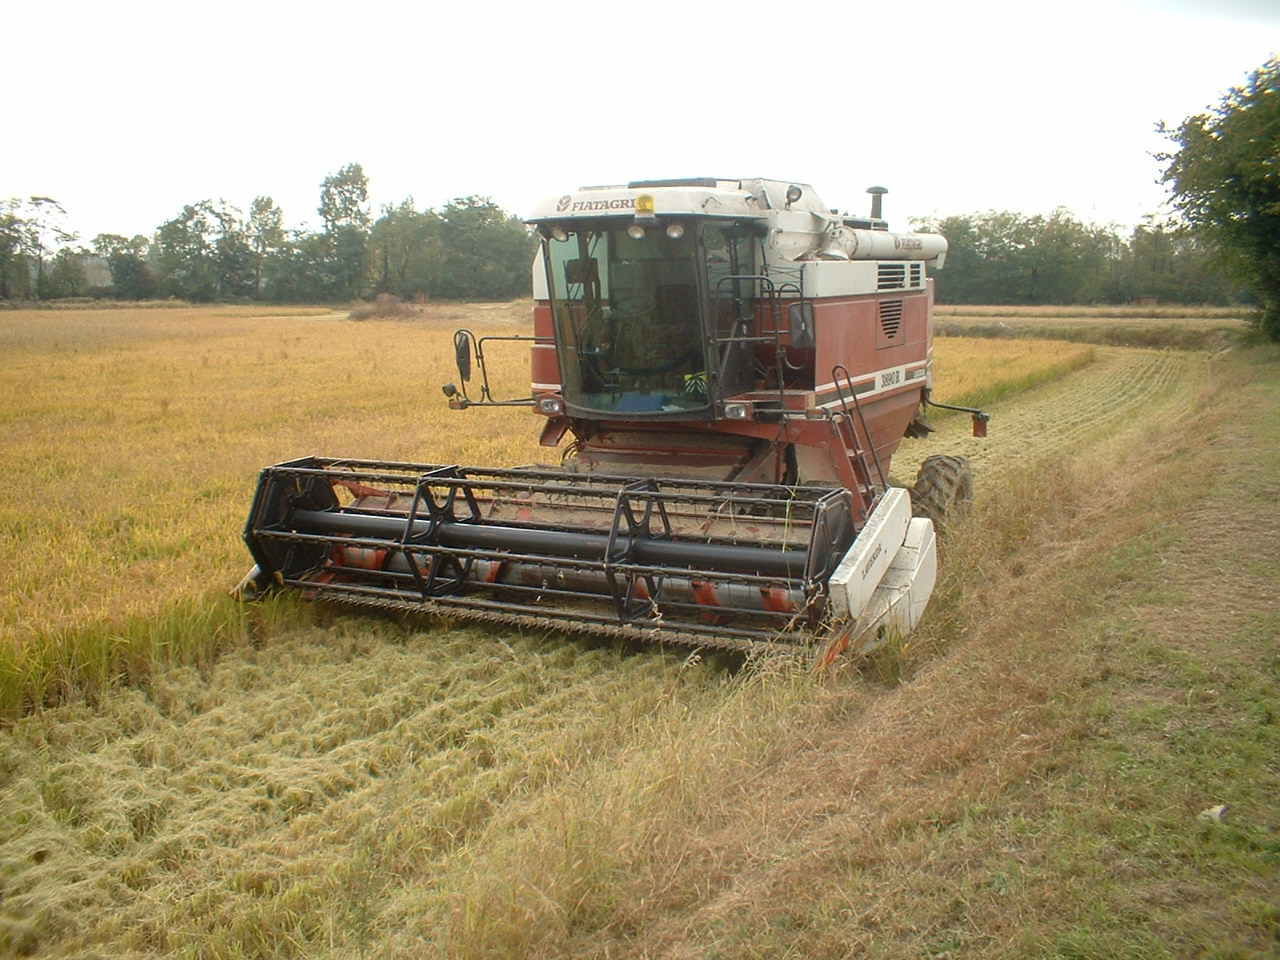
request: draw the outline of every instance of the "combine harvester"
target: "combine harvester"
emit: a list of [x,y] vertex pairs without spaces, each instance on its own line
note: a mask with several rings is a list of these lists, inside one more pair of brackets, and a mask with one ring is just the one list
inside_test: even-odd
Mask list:
[[[925,264],[942,267],[948,243],[939,235],[890,232],[880,213],[882,188],[874,188],[869,218],[835,214],[809,186],[769,180],[690,179],[587,188],[545,203],[531,219],[540,241],[534,268],[534,336],[477,338],[463,329],[454,336],[461,386],[444,386],[451,408],[524,404],[543,418],[542,446],[566,444],[559,468],[499,469],[310,457],[266,468],[261,475],[244,536],[256,563],[238,589],[244,599],[280,585],[314,597],[511,624],[751,652],[802,647],[821,661],[917,624],[934,586],[936,559],[933,519],[972,491],[967,465],[951,456],[928,459],[912,492],[888,485],[888,465],[903,436],[922,437],[932,429],[922,415],[930,401],[932,288]],[[498,401],[491,393],[483,345],[496,339],[531,341],[532,396]],[[985,433],[985,414],[972,412],[975,433]]]

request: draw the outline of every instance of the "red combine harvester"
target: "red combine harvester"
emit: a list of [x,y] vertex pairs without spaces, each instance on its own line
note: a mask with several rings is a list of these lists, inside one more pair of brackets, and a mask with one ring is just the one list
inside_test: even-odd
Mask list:
[[[478,339],[463,329],[454,336],[461,386],[444,386],[452,409],[523,403],[545,418],[540,443],[565,447],[560,466],[509,469],[308,458],[264,469],[244,536],[256,563],[239,588],[245,598],[277,585],[298,588],[315,597],[529,626],[737,650],[803,645],[823,657],[916,624],[933,589],[936,561],[933,515],[971,492],[967,465],[949,456],[927,460],[913,492],[888,485],[888,464],[902,438],[930,432],[922,411],[930,401],[932,288],[925,265],[942,266],[948,244],[939,235],[890,232],[880,213],[882,188],[874,188],[869,218],[835,214],[805,185],[769,180],[689,179],[586,188],[545,203],[531,219],[540,240],[534,268],[534,336]],[[491,396],[483,346],[490,339],[531,341],[533,396],[503,401]],[[975,432],[985,432],[986,415],[972,409]],[[466,390],[478,372],[475,398]]]

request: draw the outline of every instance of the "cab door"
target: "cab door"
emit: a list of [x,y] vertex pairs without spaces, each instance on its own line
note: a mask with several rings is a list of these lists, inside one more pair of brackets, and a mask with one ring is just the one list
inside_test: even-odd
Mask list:
[[754,389],[756,380],[754,366],[755,344],[755,299],[757,283],[754,261],[755,239],[743,223],[707,224],[701,232],[703,261],[706,266],[707,301],[710,305],[711,348],[708,352],[713,369],[708,373],[719,401]]

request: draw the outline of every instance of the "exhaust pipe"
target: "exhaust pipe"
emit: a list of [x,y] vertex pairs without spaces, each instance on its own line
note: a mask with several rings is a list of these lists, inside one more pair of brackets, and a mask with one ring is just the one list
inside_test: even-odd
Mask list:
[[872,186],[865,191],[872,196],[870,215],[871,219],[882,219],[882,196],[888,192],[887,188],[880,186]]

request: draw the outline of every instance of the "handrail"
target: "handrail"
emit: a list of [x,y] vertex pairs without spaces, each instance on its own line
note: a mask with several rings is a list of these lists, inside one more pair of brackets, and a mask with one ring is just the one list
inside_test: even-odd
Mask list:
[[[860,421],[865,439],[880,479],[880,490],[887,489],[888,481],[872,440],[862,407],[850,373],[843,364],[836,364],[832,370],[832,377],[843,413],[850,423],[855,444],[859,444],[856,426]],[[865,454],[858,446],[854,451],[864,473],[868,487],[874,489],[875,485],[865,461]],[[845,394],[844,386],[841,382],[841,374],[852,398],[857,417],[856,422],[852,417]]]
[[[778,402],[780,410],[786,408],[784,369],[797,370],[802,369],[791,364],[786,357],[786,349],[782,343],[782,328],[780,322],[780,291],[769,276],[762,274],[725,275],[717,280],[711,303],[711,327],[717,355],[721,343],[770,343],[774,345],[775,360],[778,370]],[[771,329],[766,329],[760,335],[720,337],[715,322],[718,306],[722,297],[721,288],[725,283],[744,281],[760,285],[760,297],[752,297],[752,315],[754,324],[755,314],[754,304],[760,299],[767,303],[767,313],[771,321]],[[799,291],[795,284],[788,281],[782,287],[793,286]]]

